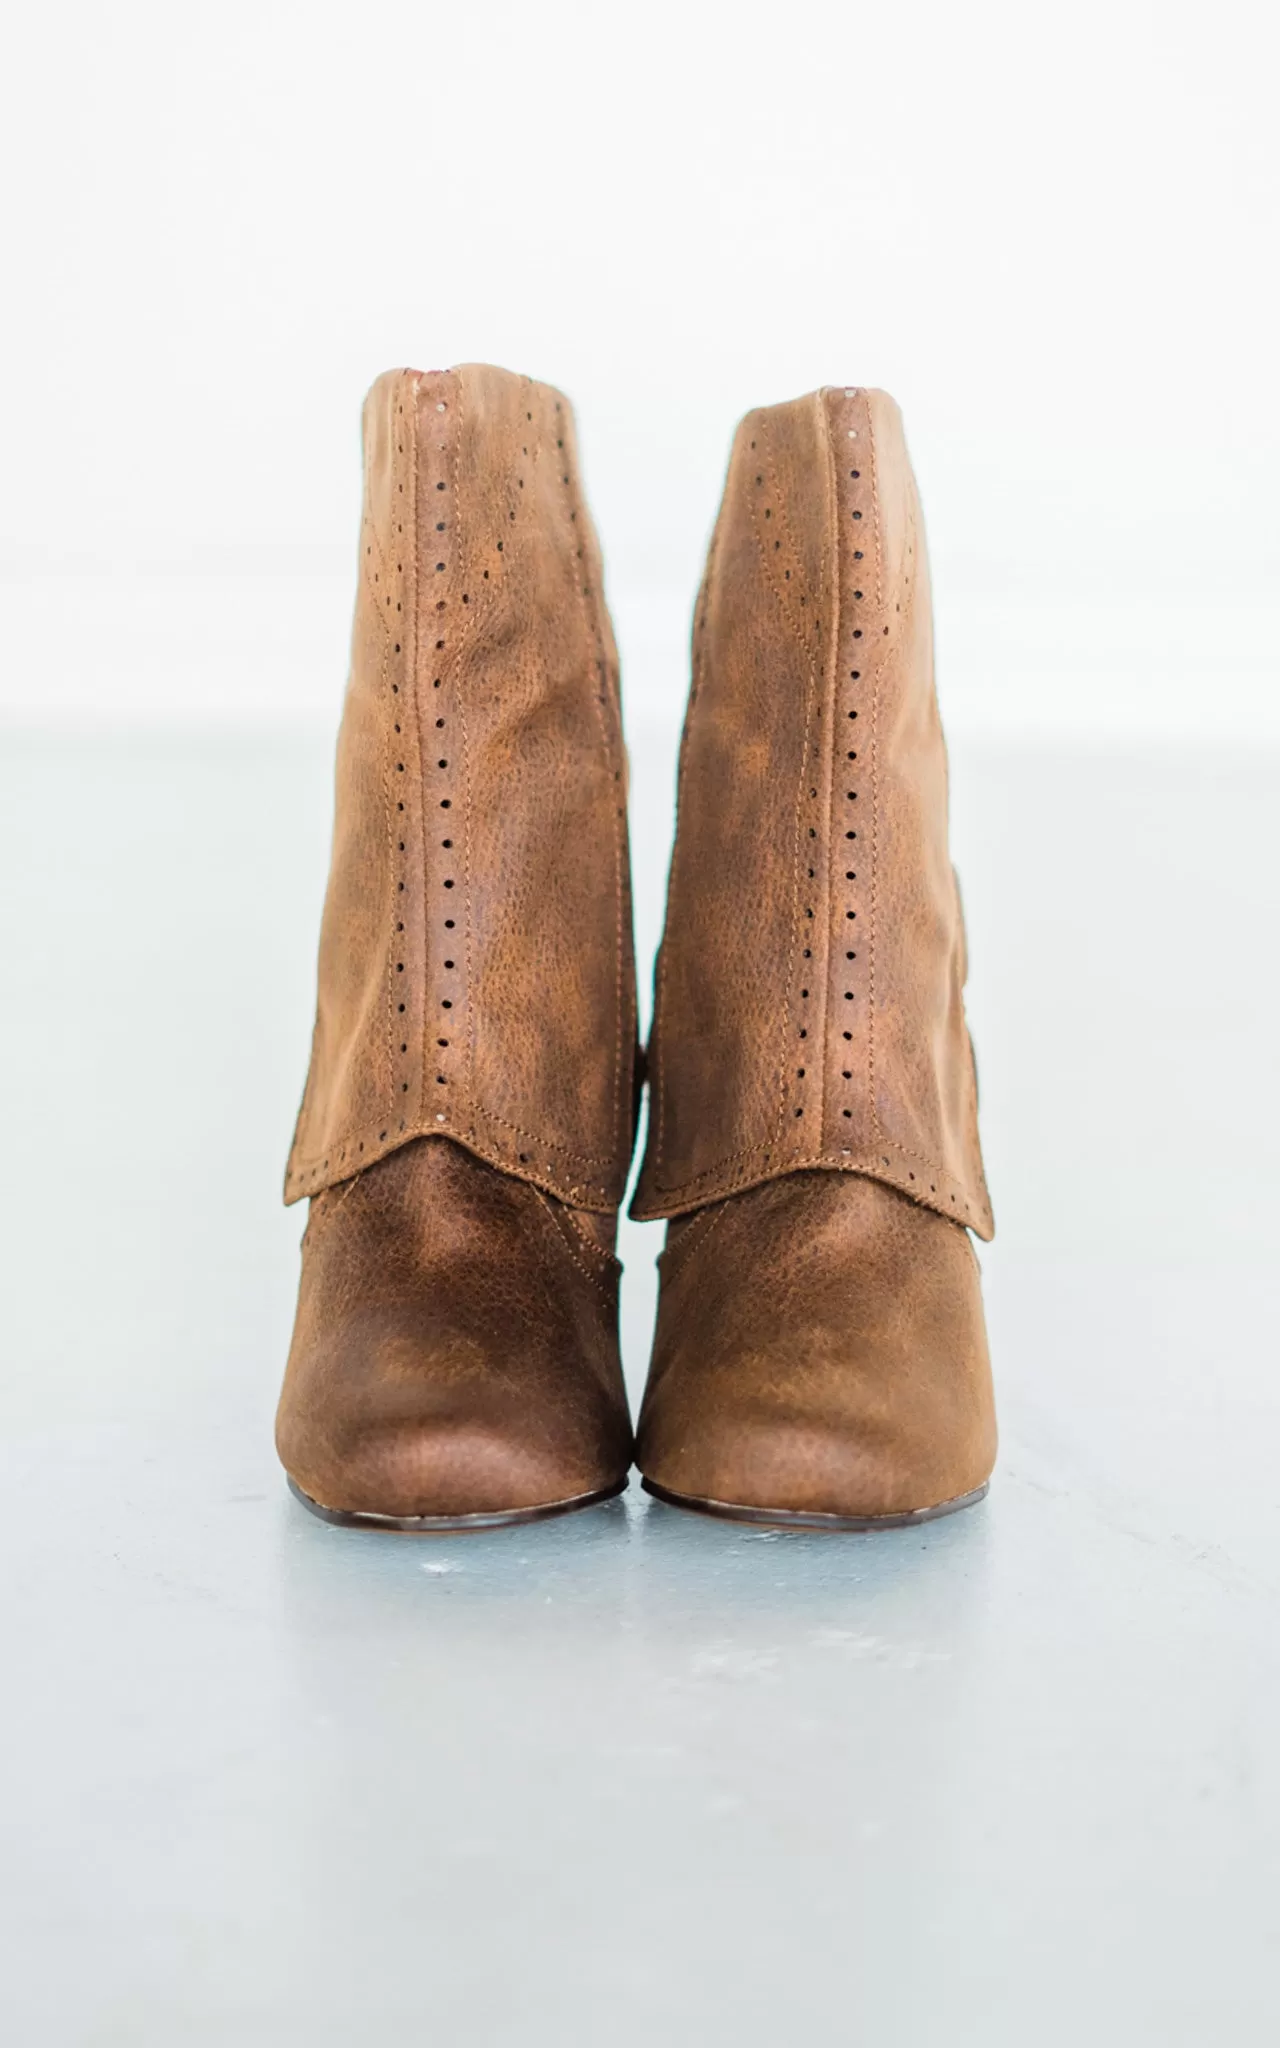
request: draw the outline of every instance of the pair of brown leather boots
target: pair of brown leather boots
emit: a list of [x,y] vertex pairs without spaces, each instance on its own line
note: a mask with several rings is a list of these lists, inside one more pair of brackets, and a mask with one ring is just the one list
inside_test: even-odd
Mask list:
[[933,685],[930,594],[920,510],[897,407],[882,392],[838,387],[749,414],[738,430],[696,615],[675,844],[648,1062],[652,1109],[633,1215],[669,1219],[651,1371],[634,1442],[619,1358],[615,1220],[629,1172],[640,1094],[618,665],[567,400],[549,387],[488,366],[380,377],[364,406],[365,487],[352,667],[339,742],[334,849],[320,945],[318,1015],[285,1199],[310,1198],[298,1313],[278,1419],[278,1450],[300,1497],[333,1519],[426,1529],[517,1521],[602,1500],[624,1487],[634,1453],[649,1491],[675,1503],[747,1519],[857,1528],[924,1519],[981,1497],[995,1454],[995,1422],[976,1259],[968,1235],[991,1236],[963,999],[966,948],[947,840],[946,762]]

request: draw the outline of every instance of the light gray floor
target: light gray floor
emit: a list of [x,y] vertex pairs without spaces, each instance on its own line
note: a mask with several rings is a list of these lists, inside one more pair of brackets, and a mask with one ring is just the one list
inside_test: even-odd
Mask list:
[[[1280,2027],[1280,1483],[1277,1479],[1276,757],[954,749],[956,841],[969,910],[987,1154],[1002,1234],[984,1257],[1005,1447],[988,1503],[925,1530],[847,1539],[717,1527],[634,1498],[562,1523],[466,1539],[404,1540],[328,1529],[286,1498],[269,1436],[290,1321],[300,1218],[276,1201],[309,1028],[312,962],[327,839],[328,742],[223,738],[6,739],[1,780],[4,1160],[0,1504],[4,1533],[0,2012],[21,2048],[589,2042],[945,2044],[1272,2044]],[[637,902],[647,976],[665,865],[670,734],[635,745]],[[626,1346],[633,1388],[643,1379],[657,1229],[627,1226]]]

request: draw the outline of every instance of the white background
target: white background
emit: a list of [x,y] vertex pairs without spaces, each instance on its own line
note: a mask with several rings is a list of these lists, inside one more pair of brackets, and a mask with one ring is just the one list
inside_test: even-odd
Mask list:
[[675,725],[684,696],[686,624],[733,425],[742,411],[829,382],[881,383],[903,404],[934,545],[944,711],[951,729],[1136,736],[1279,735],[1280,407],[1277,402],[1277,11],[1257,0],[1018,4],[579,4],[145,5],[28,7],[7,33],[0,144],[6,223],[0,486],[0,713],[27,722],[262,720],[333,727],[343,682],[357,510],[359,400],[380,369],[486,359],[559,383],[575,401],[622,648],[631,725]]

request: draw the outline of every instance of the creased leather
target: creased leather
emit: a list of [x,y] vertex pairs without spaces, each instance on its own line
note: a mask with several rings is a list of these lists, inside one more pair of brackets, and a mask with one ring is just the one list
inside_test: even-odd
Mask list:
[[338,751],[333,854],[320,943],[317,1012],[310,1070],[286,1177],[286,1201],[316,1194],[421,1136],[444,1136],[578,1209],[610,1213],[624,1193],[634,1127],[635,1003],[618,668],[595,536],[581,492],[572,411],[558,391],[494,367],[469,366],[441,373],[391,372],[376,381],[364,406],[364,508],[351,668]]
[[527,1181],[506,1175],[446,1140],[412,1142],[313,1201],[305,1237],[298,1309],[275,1432],[281,1460],[308,1497],[329,1509],[396,1516],[502,1513],[573,1500],[622,1485],[630,1462],[631,1433],[618,1346],[618,1265],[604,1218],[577,1216]]
[[867,1175],[989,1238],[993,1226],[977,1137],[975,1072],[962,1002],[966,962],[961,906],[947,845],[947,768],[934,688],[930,591],[921,513],[897,407],[884,393],[839,387],[749,414],[739,428],[695,618],[692,689],[682,745],[678,819],[648,1061],[652,1093],[648,1142],[632,1213],[641,1218],[679,1215],[801,1168]]
[[963,1498],[987,1481],[996,1452],[996,1426],[977,1263],[966,1231],[879,1181],[815,1170],[771,1180],[671,1224],[660,1265],[661,1287],[653,1356],[638,1427],[637,1461],[648,1480],[677,1495],[764,1510],[870,1517],[923,1512]]

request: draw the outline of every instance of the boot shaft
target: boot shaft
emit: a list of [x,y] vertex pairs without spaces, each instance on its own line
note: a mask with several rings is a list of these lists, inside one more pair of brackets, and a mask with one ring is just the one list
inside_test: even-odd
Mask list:
[[656,984],[649,1135],[634,1211],[643,1218],[677,1215],[802,1167],[852,1171],[881,1180],[987,1237],[993,1228],[977,1137],[975,1080],[962,996],[966,967],[961,905],[948,851],[946,759],[934,689],[930,584],[919,504],[896,405],[883,392],[837,388],[749,414],[739,428],[695,618],[692,690],[682,746],[677,834]]
[[611,1211],[622,1196],[632,1143],[635,1005],[618,668],[594,531],[581,493],[571,407],[551,388],[485,365],[437,373],[390,372],[375,382],[364,407],[364,500],[351,668],[338,747],[333,854],[320,943],[317,1014],[311,1065],[286,1179],[286,1200],[313,1195],[421,1135],[442,1135],[584,1210]]

